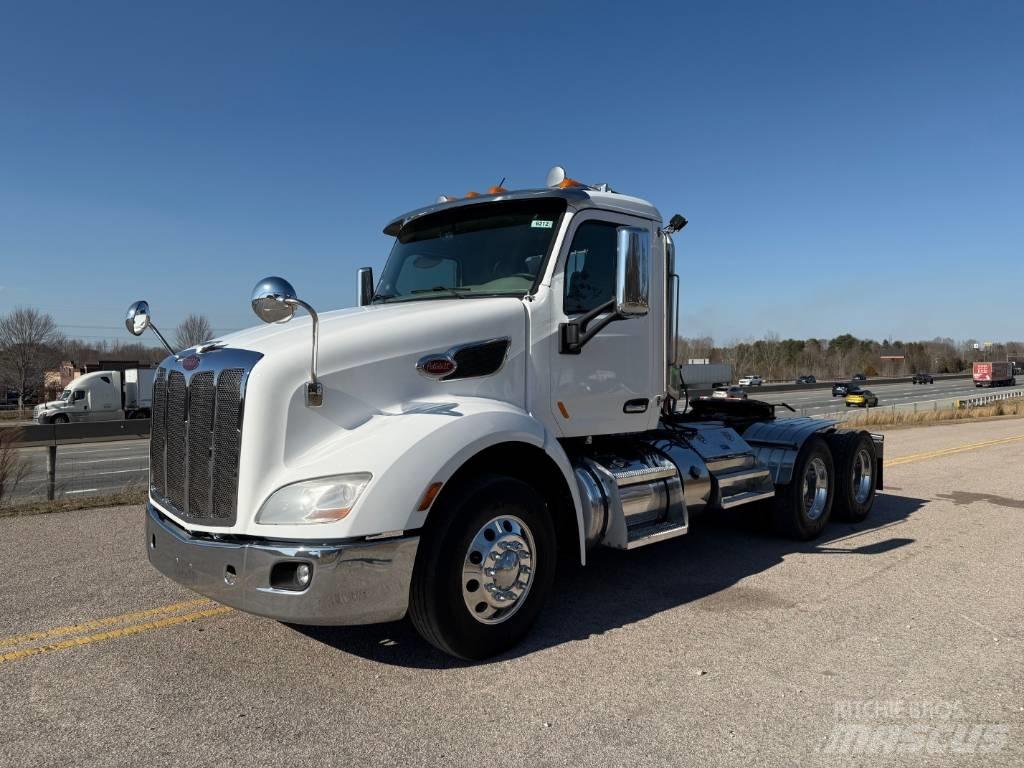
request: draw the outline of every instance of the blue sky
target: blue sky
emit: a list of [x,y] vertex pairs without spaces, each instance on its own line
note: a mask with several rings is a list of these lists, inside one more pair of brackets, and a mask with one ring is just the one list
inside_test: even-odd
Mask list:
[[802,337],[850,333],[871,337],[1022,339],[1024,282],[1024,4],[1009,2],[550,3],[499,4],[182,3],[4,3],[0,44],[0,313],[19,303],[49,310],[70,335],[129,338],[120,325],[125,305],[138,297],[150,300],[158,324],[169,330],[189,311],[203,311],[220,330],[252,325],[248,291],[265,274],[284,274],[321,310],[353,304],[357,266],[382,267],[390,245],[380,229],[396,213],[507,179],[510,188],[540,186],[550,165],[563,164],[573,176],[648,198],[667,216],[682,211],[692,223],[677,239],[683,262],[684,335],[711,334],[720,342],[771,332]]

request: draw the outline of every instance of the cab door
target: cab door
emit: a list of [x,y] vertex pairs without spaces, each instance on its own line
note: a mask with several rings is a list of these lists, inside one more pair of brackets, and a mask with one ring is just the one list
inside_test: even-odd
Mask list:
[[79,422],[88,421],[90,414],[88,393],[86,389],[74,389],[71,394],[63,412],[68,418],[69,422]]
[[122,419],[122,412],[120,408],[118,385],[114,385],[115,375],[111,373],[102,376],[90,383],[89,394],[90,415],[88,420],[94,422]]
[[[553,418],[564,437],[635,432],[651,428],[657,421],[664,376],[660,363],[661,327],[658,321],[663,309],[660,297],[663,291],[655,253],[649,262],[650,308],[646,315],[610,322],[586,343],[578,354],[566,354],[557,342],[550,345],[551,406]],[[652,247],[658,240],[651,221],[593,209],[573,216],[552,280],[554,329],[573,318],[577,318],[615,297],[618,231],[620,227],[641,227],[650,231]]]

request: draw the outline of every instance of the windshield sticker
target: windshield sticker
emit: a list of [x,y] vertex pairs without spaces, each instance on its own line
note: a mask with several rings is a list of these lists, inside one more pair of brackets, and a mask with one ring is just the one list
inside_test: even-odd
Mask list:
[[553,224],[553,220],[534,220],[530,223],[532,228],[544,228],[548,229],[552,228]]

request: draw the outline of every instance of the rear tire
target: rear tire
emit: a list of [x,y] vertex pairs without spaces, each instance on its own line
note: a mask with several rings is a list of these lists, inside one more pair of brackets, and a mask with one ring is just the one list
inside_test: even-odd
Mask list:
[[836,480],[836,489],[833,513],[838,520],[849,522],[861,522],[866,519],[873,505],[877,489],[876,454],[874,443],[869,434],[862,432],[838,432],[833,434],[830,441],[833,455]]
[[539,613],[553,581],[557,558],[554,526],[542,497],[527,482],[504,476],[487,474],[450,489],[431,513],[432,523],[421,537],[410,593],[409,617],[421,636],[440,651],[468,660],[486,659],[511,649],[526,635]]
[[819,536],[830,518],[835,492],[835,475],[832,455],[827,444],[823,438],[816,436],[807,440],[799,452],[794,466],[792,478],[789,484],[777,487],[774,501],[773,520],[777,531],[790,538],[803,541],[811,540]]

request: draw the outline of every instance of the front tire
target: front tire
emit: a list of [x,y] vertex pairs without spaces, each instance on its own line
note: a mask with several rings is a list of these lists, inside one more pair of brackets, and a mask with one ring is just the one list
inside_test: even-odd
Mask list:
[[877,488],[875,444],[867,432],[836,432],[831,438],[836,480],[836,489],[833,513],[838,520],[849,522],[861,522],[866,519],[873,505]]
[[832,455],[826,442],[820,437],[816,436],[809,439],[800,450],[793,471],[792,479],[787,485],[777,486],[774,504],[773,517],[776,529],[787,537],[803,541],[815,539],[821,534],[831,515],[835,490],[835,475]]
[[436,516],[421,538],[410,593],[409,616],[420,635],[439,650],[464,659],[477,660],[501,654],[516,645],[530,629],[540,611],[553,581],[556,562],[555,529],[543,499],[530,485],[516,478],[487,474],[450,489],[430,515]]
[[51,424],[65,424],[69,423],[69,417],[64,414],[58,414],[51,419]]

